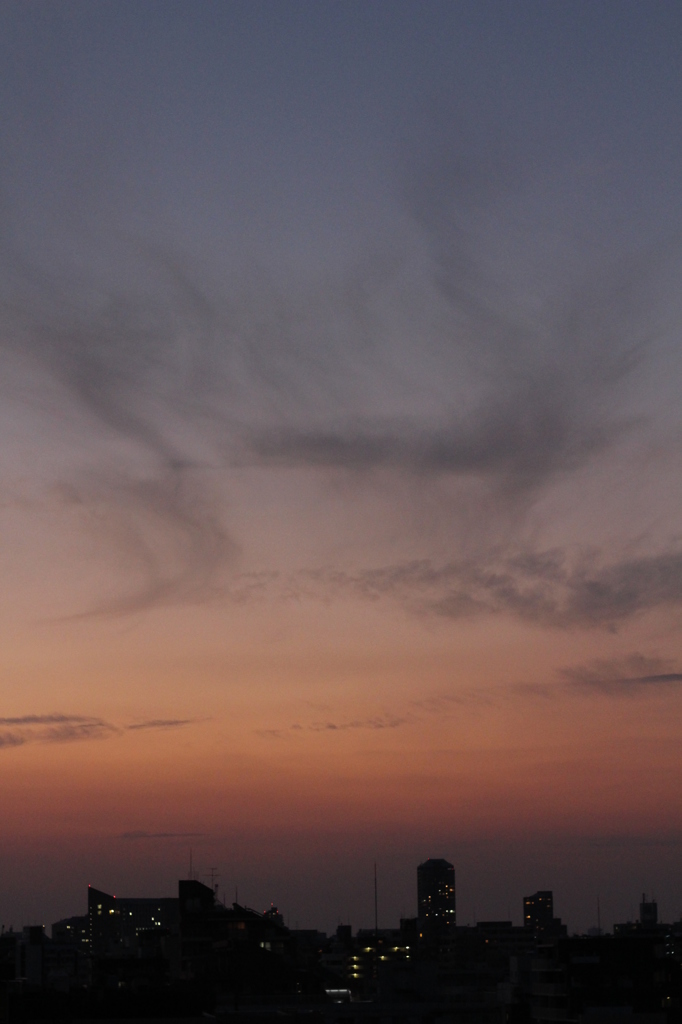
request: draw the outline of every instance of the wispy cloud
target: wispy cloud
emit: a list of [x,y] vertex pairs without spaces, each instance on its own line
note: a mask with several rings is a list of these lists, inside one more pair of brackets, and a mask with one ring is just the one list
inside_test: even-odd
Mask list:
[[597,551],[569,553],[561,548],[544,551],[491,551],[476,559],[436,564],[427,558],[353,572],[331,569],[310,570],[299,575],[300,593],[323,594],[350,592],[369,600],[395,598],[416,614],[452,619],[489,614],[507,614],[539,625],[557,628],[613,628],[641,613],[664,606],[675,607],[682,604],[682,553],[676,550],[659,554],[628,558],[603,564]]
[[0,747],[20,746],[29,743],[68,743],[76,741],[108,739],[122,732],[118,727],[100,718],[52,713],[44,715],[33,714],[0,718],[0,726],[11,726],[13,730],[0,734]]
[[[410,355],[415,386],[424,364],[432,367],[430,412],[401,418],[344,412],[333,402],[325,415],[301,416],[300,405],[284,406],[280,422],[242,432],[243,458],[264,465],[346,471],[356,474],[359,484],[374,469],[414,475],[423,482],[433,477],[478,478],[508,498],[520,492],[537,492],[558,477],[582,467],[633,428],[639,420],[623,410],[621,385],[642,366],[661,329],[655,311],[654,284],[666,260],[665,247],[595,268],[572,268],[538,291],[537,281],[512,284],[496,271],[493,250],[505,229],[500,207],[512,201],[519,182],[471,140],[454,154],[438,148],[422,166],[412,166],[404,194],[415,233],[413,243],[426,253],[418,268],[407,261],[395,269],[395,281],[403,284],[390,295],[420,341]],[[404,353],[386,338],[385,352],[395,348],[396,361],[375,362],[383,347],[382,330],[396,332],[388,317],[383,324],[375,309],[375,345],[364,347],[366,364],[348,364],[347,354],[336,351],[341,376],[382,370],[386,384],[378,392],[384,394],[397,384],[395,371]],[[412,322],[417,308],[432,310],[439,325],[437,342],[429,336],[428,316]],[[498,212],[493,235],[483,226],[494,208]],[[537,299],[531,304],[520,298],[527,286]]]
[[322,733],[327,732],[331,733],[335,732],[342,733],[359,730],[392,730],[414,723],[417,719],[413,712],[409,711],[405,715],[386,714],[346,720],[327,720],[304,723],[300,722],[293,723],[288,729],[276,728],[263,728],[254,730],[255,734],[264,739],[273,740],[283,740],[289,738],[294,734],[300,734],[304,732]]
[[42,715],[32,714],[13,717],[4,717],[0,718],[0,725],[14,725],[18,726],[37,725],[55,725],[81,723],[101,722],[101,720],[87,717],[67,715],[54,713]]
[[[71,511],[82,510],[86,527],[119,556],[130,577],[122,595],[101,598],[88,612],[99,615],[123,615],[157,605],[203,600],[222,571],[231,565],[237,548],[223,522],[221,500],[212,487],[205,442],[199,459],[188,435],[206,435],[206,420],[213,421],[208,396],[224,376],[218,369],[214,344],[219,314],[215,305],[171,257],[130,241],[124,244],[128,264],[136,268],[132,278],[118,286],[64,265],[61,271],[42,272],[14,252],[9,262],[13,268],[0,302],[1,346],[24,365],[28,377],[37,366],[50,383],[50,405],[58,415],[59,429],[76,427],[88,441],[81,449],[74,445],[74,465],[60,476],[49,495]],[[48,404],[37,398],[41,410]]]
[[[4,254],[11,270],[0,305],[0,346],[49,379],[55,419],[77,425],[90,444],[50,491],[68,511],[83,510],[90,529],[120,556],[121,593],[101,594],[86,614],[121,616],[171,604],[254,597],[269,585],[267,578],[234,584],[241,546],[227,523],[228,493],[235,467],[296,469],[347,474],[350,499],[380,471],[395,483],[408,475],[435,489],[444,477],[465,490],[473,480],[491,495],[489,535],[501,508],[530,508],[556,480],[585,466],[639,424],[620,388],[644,364],[657,333],[653,283],[666,256],[644,253],[595,272],[577,264],[537,290],[534,279],[506,284],[495,269],[497,242],[480,224],[519,186],[487,154],[438,154],[429,162],[406,169],[405,205],[409,221],[401,259],[387,246],[342,267],[292,275],[285,282],[253,265],[242,279],[215,285],[178,255],[151,244],[109,238],[107,254],[120,269],[115,281],[67,265],[49,274],[28,266],[18,253]],[[397,575],[450,574],[450,585],[435,587],[430,611],[450,617],[499,606],[539,621],[605,619],[628,614],[624,583],[605,570],[595,579],[567,574],[564,597],[547,592],[548,581],[506,559],[473,565],[398,567],[357,575],[352,584],[367,593],[400,584]],[[601,608],[599,588],[610,590]]]
[[0,748],[5,748],[21,746],[26,742],[26,738],[24,735],[11,732],[0,732]]
[[362,730],[378,730],[395,729],[410,723],[411,718],[388,715],[380,715],[367,718],[336,722],[331,721],[317,722],[310,724],[307,729],[314,732]]
[[91,471],[76,482],[62,485],[54,492],[68,512],[86,511],[86,528],[96,530],[99,540],[106,539],[117,553],[118,565],[128,571],[123,593],[100,598],[86,612],[70,616],[75,618],[127,615],[153,606],[204,601],[221,592],[223,574],[235,560],[237,547],[222,522],[219,498],[213,493],[202,468],[178,461],[143,477],[111,469],[108,473]]
[[478,713],[481,709],[504,708],[560,702],[577,698],[589,700],[596,696],[642,698],[656,694],[661,695],[682,687],[682,672],[672,671],[672,663],[665,659],[635,653],[618,658],[598,659],[586,664],[566,667],[556,670],[548,681],[531,682],[500,680],[487,685],[457,686],[404,702],[395,712],[353,719],[331,717],[325,720],[299,721],[286,728],[261,728],[253,731],[264,740],[282,741],[307,733],[345,733],[358,730],[390,730],[422,724],[435,717],[445,720],[469,710]]
[[195,723],[197,719],[154,719],[137,723],[131,724],[126,727],[128,731],[147,730],[162,730],[180,728]]
[[287,731],[283,729],[271,728],[254,729],[255,734],[264,739],[277,740],[285,739],[287,736]]
[[596,693],[608,696],[633,697],[666,692],[682,686],[682,672],[671,671],[672,664],[667,660],[656,657],[647,657],[640,654],[633,654],[622,658],[597,659],[585,665],[572,666],[561,669],[559,675],[570,688],[577,689],[587,693]]
[[118,725],[96,717],[51,713],[0,717],[0,748],[18,747],[30,743],[68,743],[87,740],[105,740],[120,736],[127,732],[137,732],[147,730],[172,730],[196,724],[197,719],[158,719],[123,725]]
[[304,732],[337,732],[341,733],[359,730],[392,730],[414,723],[417,719],[411,711],[403,715],[386,714],[340,721],[329,720],[304,723],[298,722],[292,724],[289,729],[273,728],[264,728],[255,730],[255,734],[265,739],[280,740],[290,737],[292,733],[297,734]]
[[296,467],[303,466],[361,471],[384,469],[406,472],[422,477],[451,475],[487,478],[518,487],[537,485],[551,475],[577,469],[593,455],[603,449],[630,425],[625,422],[609,425],[583,424],[580,429],[574,429],[549,380],[528,387],[515,404],[506,404],[466,421],[457,421],[429,431],[418,424],[396,424],[390,430],[382,423],[368,424],[363,431],[353,424],[312,431],[299,431],[286,428],[258,432],[248,439],[249,448],[258,461],[267,465]]

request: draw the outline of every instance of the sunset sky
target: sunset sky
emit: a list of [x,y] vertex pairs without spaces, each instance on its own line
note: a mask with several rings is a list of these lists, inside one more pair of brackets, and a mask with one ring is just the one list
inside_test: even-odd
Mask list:
[[0,9],[0,693],[0,922],[17,926],[84,912],[87,883],[123,896],[175,895],[178,877],[219,873],[220,894],[262,910],[274,901],[293,928],[373,923],[373,862],[378,864],[380,926],[416,913],[416,865],[430,855],[456,864],[459,923],[521,916],[522,895],[548,887],[571,931],[595,925],[598,896],[604,924],[635,917],[641,892],[656,896],[664,920],[682,916],[682,285],[682,4],[671,2],[490,0],[4,0]]

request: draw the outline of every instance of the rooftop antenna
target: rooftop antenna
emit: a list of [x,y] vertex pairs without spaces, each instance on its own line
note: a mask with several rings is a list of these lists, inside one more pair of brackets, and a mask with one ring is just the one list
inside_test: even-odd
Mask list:
[[189,879],[193,881],[193,874],[192,853],[192,849],[190,846],[189,857]]
[[597,899],[597,922],[598,934],[601,935],[601,929],[600,906],[600,899],[598,894]]

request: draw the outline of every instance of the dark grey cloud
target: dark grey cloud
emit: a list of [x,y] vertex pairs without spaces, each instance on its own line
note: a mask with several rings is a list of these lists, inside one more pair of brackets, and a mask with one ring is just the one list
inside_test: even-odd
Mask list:
[[0,748],[21,746],[26,742],[26,738],[19,734],[11,732],[0,732]]
[[41,742],[60,743],[72,742],[80,740],[107,739],[119,733],[119,729],[115,726],[100,720],[93,720],[89,721],[75,721],[49,727],[43,729],[38,736]]
[[121,729],[101,718],[53,713],[44,715],[33,714],[0,718],[0,726],[11,726],[13,730],[0,734],[0,747],[9,747],[23,745],[29,743],[68,743],[84,740],[104,740],[121,733]]
[[0,718],[0,725],[11,725],[20,726],[43,725],[82,724],[87,724],[93,722],[99,722],[100,720],[87,717],[76,716],[60,714],[50,714],[42,715],[31,714],[22,716]]
[[416,613],[454,619],[484,614],[507,614],[539,625],[560,628],[614,628],[636,615],[660,607],[676,607],[682,604],[682,553],[677,551],[627,558],[603,565],[597,551],[571,553],[560,548],[545,551],[488,552],[475,559],[435,565],[428,558],[349,573],[331,569],[312,570],[300,576],[302,593],[307,585],[312,592],[327,593],[350,591],[372,601],[388,597],[398,600]]
[[[668,257],[662,249],[585,268],[579,256],[560,266],[536,289],[530,263],[510,282],[498,267],[496,231],[507,237],[521,178],[500,172],[488,147],[478,161],[462,153],[406,170],[408,225],[398,257],[385,242],[354,263],[286,276],[253,264],[218,284],[167,248],[106,235],[88,273],[68,259],[61,271],[42,272],[17,253],[4,252],[8,273],[0,298],[0,346],[50,378],[60,415],[84,425],[94,443],[120,445],[102,461],[88,454],[53,490],[66,507],[90,510],[90,528],[122,554],[131,581],[122,594],[105,595],[88,610],[95,615],[124,615],[159,605],[209,600],[223,596],[240,552],[225,520],[230,497],[215,482],[238,466],[348,470],[362,488],[375,470],[418,477],[423,485],[443,477],[481,480],[497,499],[496,512],[520,496],[530,505],[557,477],[577,471],[637,425],[619,389],[646,361],[659,332],[653,287]],[[442,614],[475,599],[468,588],[443,595]],[[523,239],[510,238],[510,252],[524,252]]]
[[[439,341],[429,342],[424,322],[413,326],[420,340],[411,353],[416,390],[424,362],[434,367],[432,408],[438,416],[404,419],[316,416],[314,425],[286,420],[242,434],[243,458],[265,465],[335,469],[360,473],[380,469],[414,474],[424,479],[432,476],[479,477],[509,493],[539,489],[559,475],[577,470],[633,429],[640,421],[625,410],[622,385],[647,362],[652,346],[664,330],[654,295],[658,279],[673,253],[667,241],[626,257],[592,263],[592,254],[563,268],[550,283],[537,284],[538,268],[526,264],[518,280],[507,280],[494,259],[500,237],[517,249],[520,267],[528,251],[527,238],[509,239],[509,217],[520,188],[520,173],[504,168],[499,154],[480,142],[460,145],[456,153],[442,152],[424,166],[416,167],[405,193],[418,238],[426,253],[420,286],[412,295],[413,305],[438,310]],[[394,369],[389,363],[383,368],[390,388]],[[391,295],[397,308],[406,313],[400,294]]]
[[667,692],[682,685],[682,672],[671,671],[672,666],[669,661],[656,657],[652,658],[639,654],[632,654],[624,657],[608,659],[597,659],[586,665],[572,666],[561,669],[559,675],[571,689],[617,697],[630,697]]
[[[657,237],[676,216],[665,187],[643,188],[661,146],[638,147],[645,160],[635,175],[620,147],[625,134],[600,128],[633,122],[630,101],[604,106],[603,60],[591,70],[595,110],[571,124],[536,107],[537,88],[526,81],[527,62],[510,50],[510,90],[492,88],[468,20],[435,15],[416,33],[411,18],[371,26],[386,45],[387,76],[377,75],[375,58],[343,62],[342,89],[306,88],[284,68],[299,57],[302,34],[291,25],[278,35],[275,60],[258,60],[260,28],[239,49],[245,67],[269,68],[255,92],[239,74],[224,88],[234,63],[209,50],[217,37],[212,17],[176,23],[180,50],[194,38],[181,74],[168,53],[168,24],[145,15],[145,29],[164,41],[143,64],[100,21],[76,16],[80,31],[62,36],[59,26],[71,16],[43,13],[36,20],[58,32],[34,35],[18,14],[8,39],[7,129],[15,159],[1,174],[6,195],[0,250],[0,347],[50,382],[34,401],[58,428],[76,424],[91,445],[73,444],[73,464],[58,481],[88,509],[106,544],[120,546],[132,584],[93,603],[97,614],[125,615],[152,607],[221,597],[240,550],[228,524],[230,495],[212,487],[212,470],[227,474],[237,465],[350,471],[361,488],[376,470],[429,480],[478,478],[508,504],[521,495],[529,506],[552,481],[589,464],[640,422],[622,388],[647,363],[660,332],[657,286],[671,255]],[[637,129],[660,142],[666,132],[651,111],[675,93],[661,84],[660,96],[645,75]],[[276,97],[320,132],[291,136],[264,97]],[[544,60],[549,94],[571,111],[576,85]],[[357,31],[319,31],[325,17],[311,32],[338,57]],[[179,81],[185,104],[180,117],[173,97]],[[443,41],[458,37],[461,61]],[[224,96],[235,112],[226,131]],[[112,448],[103,461],[92,448]],[[346,126],[324,137],[329,124]],[[424,53],[434,65],[424,76]]]
[[141,730],[169,729],[180,728],[195,723],[197,719],[155,719],[129,725],[125,728],[132,731]]
[[182,728],[198,721],[194,719],[156,719],[120,726],[97,717],[53,713],[49,714],[31,714],[19,716],[0,717],[0,730],[4,727],[10,727],[5,731],[0,732],[0,747],[20,746],[29,743],[68,743],[83,740],[104,740],[123,735],[125,731],[168,730]]
[[485,610],[510,613],[523,619],[551,626],[613,627],[641,612],[664,606],[676,606],[682,603],[682,554],[676,552],[625,559],[608,565],[600,565],[596,552],[572,561],[562,553],[547,552],[508,557],[487,566],[466,567],[462,575],[464,584],[450,588],[426,605],[437,614],[456,617],[471,610]]
[[425,430],[417,424],[397,426],[388,431],[380,424],[361,430],[356,425],[315,431],[270,430],[254,435],[249,441],[250,450],[262,463],[271,465],[320,467],[360,471],[383,469],[406,471],[420,476],[443,475],[478,476],[497,479],[519,488],[541,482],[551,475],[576,469],[611,442],[626,429],[627,424],[574,423],[558,393],[560,389],[548,381],[541,385],[530,387],[513,402],[506,402],[477,416],[434,430]]

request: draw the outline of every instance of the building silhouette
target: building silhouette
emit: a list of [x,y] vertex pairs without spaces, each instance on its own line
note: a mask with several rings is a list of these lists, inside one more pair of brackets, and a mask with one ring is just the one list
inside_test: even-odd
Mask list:
[[655,927],[658,923],[658,910],[656,900],[647,901],[646,894],[642,894],[642,900],[639,909],[639,920],[641,925],[645,927]]
[[643,897],[639,921],[614,926],[614,935],[566,936],[566,927],[554,916],[552,891],[542,890],[524,898],[524,928],[505,920],[480,921],[472,927],[455,926],[455,870],[445,859],[429,859],[418,867],[419,917],[401,920],[399,929],[358,929],[342,924],[332,937],[313,929],[290,932],[274,904],[264,912],[218,901],[215,890],[193,879],[179,881],[177,898],[122,899],[89,887],[88,916],[66,918],[54,924],[49,938],[41,925],[0,932],[0,1024],[71,1021],[199,1021],[203,1019],[272,1024],[285,1017],[327,1024],[373,1024],[382,1019],[398,1024],[574,1024],[682,1024],[682,921],[658,924],[656,903]]
[[562,924],[561,919],[554,917],[553,906],[553,892],[549,890],[542,890],[523,898],[523,911],[524,927],[533,933],[537,940],[550,939],[565,935],[567,931],[566,926]]
[[420,943],[427,946],[439,942],[456,927],[456,918],[455,870],[453,865],[444,859],[430,859],[417,866],[418,907],[418,934]]
[[144,932],[153,932],[158,934],[177,933],[179,924],[179,904],[177,898],[118,898],[89,885],[88,890],[88,926],[90,951],[94,954],[111,954],[138,948],[140,934]]

